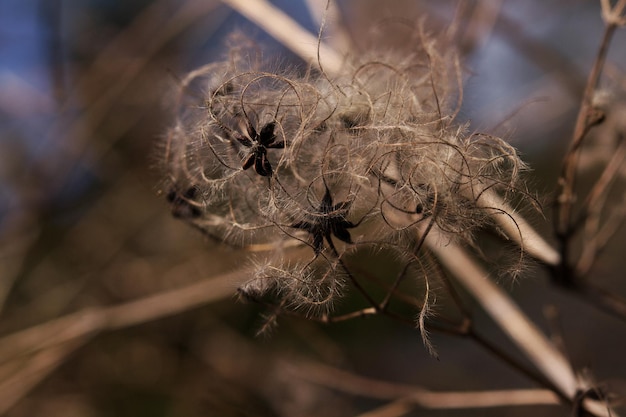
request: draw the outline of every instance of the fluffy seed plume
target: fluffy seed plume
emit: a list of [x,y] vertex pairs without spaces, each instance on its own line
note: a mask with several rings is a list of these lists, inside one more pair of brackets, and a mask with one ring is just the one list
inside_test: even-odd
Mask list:
[[[451,239],[471,239],[474,231],[489,222],[489,209],[476,203],[486,190],[506,196],[517,189],[518,174],[525,168],[514,149],[499,137],[470,131],[467,125],[457,123],[459,65],[450,47],[442,45],[419,29],[411,43],[412,51],[377,51],[347,58],[340,73],[331,76],[313,67],[303,74],[273,70],[259,58],[254,47],[232,48],[227,59],[194,71],[183,82],[179,93],[177,121],[167,136],[165,147],[166,192],[173,214],[225,244],[248,248],[272,248],[272,259],[283,259],[285,247],[309,248],[309,263],[260,263],[241,292],[249,298],[276,297],[279,305],[292,310],[321,311],[314,306],[328,306],[339,294],[346,277],[373,303],[358,283],[359,277],[345,265],[345,256],[363,247],[392,248],[405,259],[419,257],[419,230],[435,225]],[[421,328],[429,302],[425,302],[418,317]]]

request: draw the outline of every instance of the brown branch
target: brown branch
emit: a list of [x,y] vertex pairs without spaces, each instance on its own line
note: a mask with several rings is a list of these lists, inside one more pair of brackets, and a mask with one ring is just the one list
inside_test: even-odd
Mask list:
[[[604,247],[609,239],[601,234],[600,229],[600,216],[608,196],[608,192],[617,178],[617,174],[621,168],[622,163],[626,156],[626,141],[622,140],[618,148],[591,190],[586,199],[581,217],[581,221],[586,218],[585,225],[586,235],[582,253],[576,267],[577,276],[585,276],[593,266],[598,254]],[[618,229],[613,228],[609,231],[613,233]]]
[[[586,389],[587,382],[582,380],[575,374],[567,360],[542,333],[533,322],[528,319],[517,305],[496,285],[489,278],[487,273],[471,259],[464,249],[449,240],[439,230],[433,229],[427,236],[426,243],[446,268],[470,293],[480,304],[485,311],[507,335],[511,340],[537,368],[556,390],[560,396],[566,398],[571,402],[575,401],[578,391]],[[606,408],[605,404],[585,398],[584,403],[585,410],[595,415],[602,416],[615,416],[614,410]]]
[[[221,0],[226,4],[262,28],[270,35],[308,62],[316,62],[323,64],[324,69],[332,73],[337,73],[343,64],[343,59],[337,52],[321,42],[298,24],[286,14],[265,0]],[[321,57],[321,62],[317,61]]]
[[3,414],[16,404],[23,398],[36,386],[53,372],[56,368],[62,364],[69,355],[82,345],[82,341],[75,340],[70,343],[60,345],[38,352],[23,362],[21,361],[17,364],[11,363],[2,367],[3,372],[9,366],[15,368],[15,365],[20,368],[16,372],[9,376],[1,378],[0,389],[0,414]]
[[233,272],[192,284],[182,288],[167,291],[115,306],[98,308],[88,308],[12,334],[0,339],[0,363],[4,363],[12,359],[50,348],[75,339],[93,336],[99,332],[117,330],[181,313],[228,297],[234,295],[236,287],[244,280],[245,270],[238,270]]
[[[576,181],[576,174],[582,143],[590,128],[601,120],[602,115],[593,108],[592,101],[602,73],[611,41],[619,22],[606,17],[606,5],[603,0],[603,15],[605,15],[605,28],[597,55],[587,80],[569,149],[564,158],[562,169],[558,184],[562,188],[557,199],[556,232],[561,244],[561,261],[564,266],[568,262],[569,252],[569,239],[572,234],[571,225],[572,210],[575,199],[574,189]],[[618,8],[618,4],[614,10]]]
[[358,396],[386,400],[396,400],[416,406],[432,409],[483,408],[516,405],[545,404],[556,405],[560,403],[558,398],[552,391],[543,389],[515,390],[501,390],[472,392],[468,391],[459,391],[437,392],[420,387],[411,385],[393,383],[359,376],[347,371],[331,367],[323,364],[304,361],[294,362],[290,361],[286,363],[289,372],[300,378],[320,385]]

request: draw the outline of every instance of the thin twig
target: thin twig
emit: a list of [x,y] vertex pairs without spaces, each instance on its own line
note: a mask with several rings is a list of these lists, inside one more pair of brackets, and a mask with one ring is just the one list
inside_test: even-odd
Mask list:
[[583,251],[577,264],[576,269],[578,276],[584,276],[592,267],[598,254],[602,249],[608,240],[599,240],[600,215],[612,184],[617,180],[617,173],[621,169],[622,163],[626,156],[626,141],[621,140],[620,145],[605,168],[603,172],[587,196],[584,206],[584,211],[581,215],[581,220],[586,217],[586,236]]
[[[557,202],[556,231],[561,241],[561,254],[563,263],[568,262],[569,250],[569,238],[572,232],[570,228],[573,204],[575,200],[574,190],[576,179],[576,173],[583,140],[591,127],[598,122],[601,115],[594,111],[592,102],[595,91],[599,83],[606,59],[610,43],[618,23],[615,19],[610,18],[611,14],[608,10],[608,1],[603,0],[602,5],[606,24],[598,52],[592,68],[589,74],[582,98],[581,103],[569,149],[564,159],[561,175],[558,183],[561,189]],[[621,13],[620,4],[619,3],[614,10]]]
[[310,63],[318,62],[318,47],[324,69],[332,73],[337,73],[342,66],[343,60],[340,55],[320,41],[287,15],[280,10],[264,0],[221,0],[225,3],[262,28],[268,33],[306,61]]
[[530,320],[526,317],[509,296],[490,280],[487,273],[480,268],[461,247],[450,241],[436,229],[432,229],[426,240],[430,248],[444,265],[461,284],[475,297],[490,316],[513,341],[552,382],[569,398],[573,398],[577,387],[576,377],[565,359]]
[[343,54],[348,52],[352,42],[342,15],[340,10],[336,3],[332,0],[306,0],[305,3],[308,9],[310,15],[318,26],[324,28],[325,38],[329,38],[333,49]]
[[246,270],[239,270],[189,285],[185,287],[167,291],[115,306],[98,308],[88,308],[15,333],[0,339],[0,364],[17,357],[26,355],[86,336],[92,336],[99,332],[115,330],[136,325],[181,313],[208,303],[214,302],[234,295],[237,285],[242,283],[246,276]]
[[515,405],[550,404],[556,405],[560,403],[558,398],[552,391],[544,389],[500,390],[471,392],[465,391],[457,391],[437,392],[417,386],[393,383],[359,376],[349,372],[322,364],[299,360],[295,362],[291,361],[287,362],[288,370],[300,378],[337,390],[355,395],[377,399],[405,401],[413,406],[417,406],[431,409],[484,408]]
[[[489,315],[509,337],[548,379],[555,385],[562,395],[573,402],[582,382],[577,377],[566,359],[540,331],[533,322],[528,319],[510,297],[488,278],[488,274],[477,265],[462,248],[448,239],[438,230],[434,228],[428,235],[426,239],[428,246],[451,273],[472,295],[481,305]],[[587,410],[598,416],[617,416],[614,412],[606,409],[606,405],[587,399],[584,403]],[[583,389],[589,388],[583,385]]]
[[416,394],[396,400],[376,409],[358,415],[358,417],[396,417],[404,415],[416,408],[437,409],[458,409],[489,408],[519,406],[548,405],[558,405],[558,398],[550,390],[528,389],[519,389],[517,390],[500,390],[473,392],[464,391],[456,392],[433,392]]
[[3,378],[0,384],[0,414],[3,414],[15,405],[23,398],[37,385],[54,371],[59,366],[64,363],[65,359],[79,347],[82,346],[82,340],[75,340],[70,343],[60,345],[38,352],[26,360],[25,364],[19,363],[19,371],[7,378]]

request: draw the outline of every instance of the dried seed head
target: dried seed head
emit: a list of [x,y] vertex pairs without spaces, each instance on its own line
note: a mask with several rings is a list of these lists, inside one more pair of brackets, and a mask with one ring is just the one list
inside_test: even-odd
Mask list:
[[[312,69],[305,76],[270,70],[247,47],[232,48],[229,59],[193,72],[184,80],[179,96],[179,118],[167,137],[165,163],[170,184],[168,198],[174,214],[228,244],[243,245],[271,244],[278,248],[290,240],[309,247],[313,260],[305,265],[283,262],[258,265],[253,279],[241,288],[242,294],[255,299],[272,293],[291,309],[315,310],[320,306],[327,308],[342,286],[345,269],[338,266],[346,252],[361,246],[391,246],[414,257],[416,228],[425,223],[434,223],[452,239],[471,239],[474,231],[488,222],[490,211],[476,202],[486,190],[507,194],[516,190],[519,173],[525,168],[514,149],[500,138],[469,131],[467,126],[456,124],[458,65],[455,55],[419,30],[411,53],[373,52],[346,59],[343,71],[332,77]],[[194,105],[186,104],[198,88],[205,95]]]

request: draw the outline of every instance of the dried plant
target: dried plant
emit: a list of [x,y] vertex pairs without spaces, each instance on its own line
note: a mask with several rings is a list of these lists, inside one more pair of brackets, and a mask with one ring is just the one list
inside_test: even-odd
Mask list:
[[[409,50],[389,50],[372,41],[368,50],[341,60],[332,57],[332,71],[325,71],[318,41],[318,63],[298,74],[273,69],[259,57],[256,47],[240,39],[229,50],[228,59],[193,72],[183,81],[178,95],[179,117],[166,139],[164,163],[174,215],[179,214],[181,205],[186,206],[184,220],[220,242],[247,248],[263,247],[270,255],[256,266],[251,279],[238,289],[245,297],[272,306],[264,330],[281,314],[304,312],[305,317],[326,321],[342,320],[366,314],[385,314],[396,317],[389,309],[390,300],[413,296],[414,320],[430,353],[436,354],[425,327],[431,308],[433,282],[443,283],[461,311],[465,310],[443,272],[430,268],[433,253],[444,263],[469,262],[462,253],[450,260],[458,244],[481,250],[475,233],[486,229],[520,242],[518,261],[508,270],[515,274],[523,268],[525,251],[566,275],[558,265],[566,265],[568,244],[562,245],[561,258],[541,240],[519,215],[511,202],[535,205],[519,177],[526,167],[512,146],[493,134],[471,131],[471,126],[455,121],[462,95],[460,67],[448,34],[434,35],[418,24],[408,39]],[[543,381],[565,399],[574,396],[575,380],[565,361],[535,329],[523,335],[513,330],[511,334],[546,373],[549,381]],[[380,300],[365,287],[366,278],[348,260],[367,248],[373,254],[384,250],[394,253],[403,273],[387,278],[384,297]],[[345,288],[348,281],[370,304],[365,309],[337,316],[332,314],[332,304]],[[563,195],[572,191],[572,155],[565,166]],[[292,262],[295,249],[309,246],[309,260]],[[399,287],[407,280],[425,289],[422,295]],[[569,201],[564,197],[559,211],[562,224],[569,215]],[[578,126],[573,148],[596,119],[588,120],[585,127]],[[527,343],[532,339],[542,346],[543,356]],[[253,10],[237,1],[231,2],[239,10]],[[468,281],[481,300],[481,288]],[[476,276],[485,275],[480,269],[469,266]],[[504,327],[514,328],[512,322],[503,322]],[[474,330],[459,331],[475,335]]]
[[[72,8],[58,3],[61,14],[42,2],[43,15],[60,42],[50,41],[49,70],[54,86],[44,110],[32,105],[42,98],[23,86],[19,95],[30,107],[5,95],[17,85],[2,73],[0,112],[27,115],[29,124],[50,146],[43,159],[27,140],[2,149],[2,195],[12,199],[0,223],[3,242],[0,272],[0,415],[131,415],[160,413],[169,415],[384,416],[419,415],[421,409],[501,414],[531,406],[535,415],[618,416],[622,335],[609,319],[626,320],[626,305],[619,279],[610,280],[611,253],[619,253],[619,231],[624,218],[624,75],[607,57],[613,37],[625,22],[626,0],[602,0],[583,15],[602,17],[604,32],[586,84],[573,61],[549,40],[515,21],[518,3],[389,1],[382,2],[306,0],[320,33],[311,34],[266,0],[156,0],[124,24],[109,16],[121,33],[104,48],[93,48],[93,64],[82,68],[85,40],[99,41],[83,34],[68,37],[59,23]],[[499,112],[481,109],[468,81],[474,61],[489,38],[503,42],[547,77],[511,105],[516,115],[468,123],[467,108],[482,114]],[[180,78],[174,77],[197,65],[182,62],[191,40],[194,57],[207,62],[201,45],[221,43],[210,32],[223,24],[234,9],[301,58],[294,63],[270,53],[253,31],[237,29],[224,43],[223,54]],[[553,181],[538,185],[547,173],[530,171],[508,138],[529,136],[528,131],[539,132],[545,150],[547,139],[565,134],[571,141]],[[562,111],[581,105],[571,135],[567,118],[561,116],[557,134],[549,130],[553,115],[533,113],[532,122],[522,119],[539,97],[556,95],[557,86],[571,98],[538,108]],[[140,162],[150,148],[157,156],[159,205],[149,162]],[[569,16],[570,10],[541,1],[541,10]],[[550,334],[546,337],[538,305],[557,304],[545,309]],[[167,95],[164,78],[176,78],[174,91]],[[17,164],[18,149],[30,154],[28,163]],[[55,123],[43,128],[35,108]],[[158,100],[163,100],[173,120],[161,115]],[[261,341],[253,335],[269,332],[279,323],[279,330]],[[85,9],[84,16],[99,16],[100,9]],[[111,25],[95,32],[106,38]],[[602,317],[591,306],[610,314]]]
[[[355,284],[362,279],[348,269],[343,259],[361,248],[392,250],[407,265],[421,265],[424,230],[436,226],[449,241],[472,242],[475,231],[494,225],[489,215],[496,209],[476,203],[487,190],[508,199],[513,195],[525,195],[519,180],[524,165],[513,147],[494,135],[471,131],[469,126],[456,123],[458,63],[452,48],[420,27],[413,34],[410,53],[379,50],[347,58],[338,74],[329,75],[317,66],[300,74],[271,71],[258,55],[258,50],[239,35],[226,60],[192,72],[181,85],[179,118],[166,138],[164,164],[167,175],[167,194],[174,214],[221,242],[242,247],[266,245],[273,260],[261,264],[241,292],[256,299],[271,291],[279,295],[281,305],[296,310],[321,311],[313,306],[332,305],[346,276]],[[292,241],[310,247],[310,260],[304,264],[287,262]],[[428,270],[411,279],[430,280]],[[425,294],[422,313],[428,310],[430,295]]]

